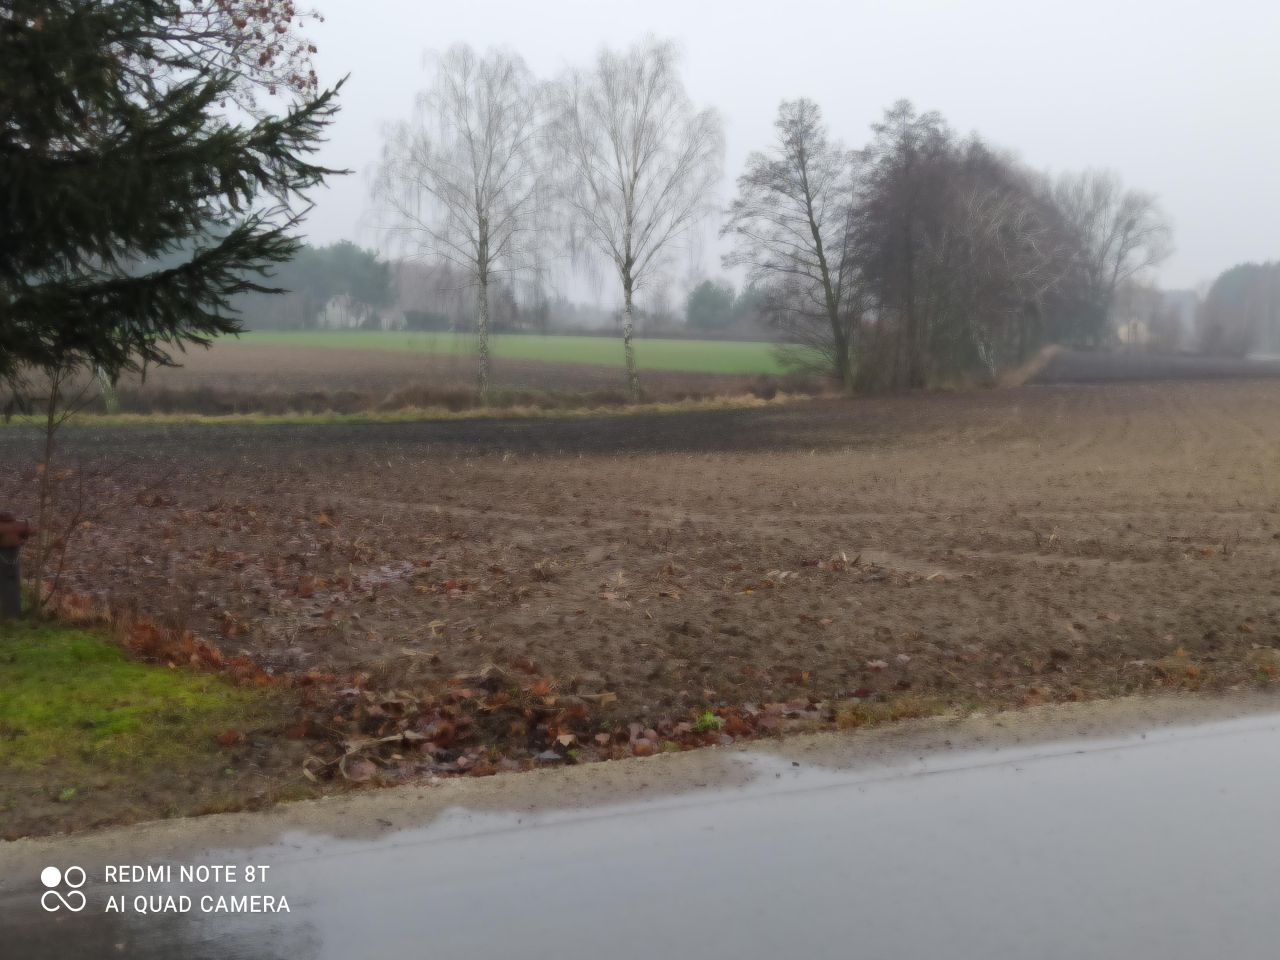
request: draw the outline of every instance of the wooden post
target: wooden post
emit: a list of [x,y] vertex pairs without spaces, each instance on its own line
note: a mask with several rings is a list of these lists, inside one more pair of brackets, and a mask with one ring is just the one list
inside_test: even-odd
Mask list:
[[21,613],[20,549],[33,532],[27,521],[19,521],[8,513],[0,513],[0,620],[20,617]]
[[13,547],[0,547],[0,620],[18,618],[21,614],[20,547]]

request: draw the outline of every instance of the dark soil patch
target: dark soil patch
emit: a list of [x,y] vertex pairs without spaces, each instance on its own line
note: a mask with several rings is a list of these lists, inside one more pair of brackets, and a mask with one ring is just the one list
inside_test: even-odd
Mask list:
[[1244,379],[1268,379],[1280,377],[1280,361],[1258,360],[1185,354],[1157,354],[1138,352],[1097,352],[1064,350],[1055,354],[1041,371],[1031,380],[1035,383],[1049,384],[1189,380]]
[[[214,414],[253,412],[349,412],[441,406],[455,411],[475,406],[475,358],[412,352],[340,350],[330,348],[253,343],[225,340],[206,350],[196,349],[181,358],[181,366],[152,369],[145,378],[126,377],[118,387],[123,412],[184,412]],[[493,405],[559,408],[619,405],[627,401],[625,377],[621,369],[591,365],[495,359],[492,371]],[[647,399],[657,401],[753,393],[768,398],[780,390],[817,392],[823,384],[782,377],[643,371],[642,382]]]

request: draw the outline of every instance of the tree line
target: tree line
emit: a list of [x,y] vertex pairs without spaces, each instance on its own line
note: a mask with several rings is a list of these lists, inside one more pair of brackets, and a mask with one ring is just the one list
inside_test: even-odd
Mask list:
[[[959,136],[938,113],[920,113],[904,100],[887,109],[864,148],[850,149],[831,134],[815,101],[798,99],[779,106],[775,141],[748,158],[721,232],[733,242],[724,264],[744,270],[750,286],[744,303],[806,349],[793,355],[820,366],[849,390],[912,388],[959,377],[993,378],[1051,341],[1095,346],[1108,338],[1118,297],[1126,285],[1169,254],[1171,230],[1154,197],[1125,187],[1115,175],[1097,170],[1049,178],[975,136]],[[603,51],[591,65],[539,83],[515,52],[454,47],[441,57],[413,115],[388,133],[374,191],[389,230],[412,252],[448,261],[464,272],[474,289],[481,394],[488,388],[489,287],[494,278],[541,271],[554,255],[594,255],[613,269],[622,303],[622,347],[631,394],[641,390],[633,346],[636,291],[655,278],[670,248],[716,211],[713,192],[722,175],[723,131],[716,111],[695,108],[682,85],[674,45],[650,39],[623,51]],[[734,308],[721,288],[705,282],[691,294],[687,314],[710,330]]]
[[[247,329],[301,330],[332,327],[442,332],[471,331],[475,303],[465,273],[448,261],[388,261],[377,251],[343,240],[325,245],[302,244],[291,259],[275,268],[272,280],[286,291],[283,295],[248,293],[232,301]],[[761,296],[750,286],[738,291],[724,281],[702,280],[679,306],[654,298],[635,312],[636,328],[652,336],[697,336],[723,338],[756,339],[768,335]],[[603,334],[611,316],[607,309],[575,303],[562,295],[552,296],[535,285],[518,285],[506,277],[489,281],[490,326],[494,332],[565,332]]]
[[1030,170],[976,136],[960,137],[938,113],[918,113],[907,100],[893,104],[873,127],[870,144],[850,150],[831,136],[816,102],[802,98],[779,106],[774,145],[749,157],[723,232],[735,242],[725,262],[745,268],[776,322],[820,356],[833,377],[848,389],[914,388],[959,377],[991,377],[1027,359],[1045,343],[1098,344],[1107,336],[1117,296],[1125,283],[1168,254],[1170,229],[1152,196],[1125,188],[1113,174],[1092,171],[1053,179]]
[[233,300],[235,310],[246,319],[246,326],[271,329],[309,329],[320,325],[326,311],[340,302],[349,315],[349,326],[366,326],[375,320],[379,309],[392,302],[392,266],[375,252],[344,240],[321,246],[302,243],[289,260],[278,265],[272,275],[273,284],[284,290],[283,294],[245,293]]
[[1200,305],[1196,320],[1202,350],[1210,354],[1242,357],[1255,348],[1261,348],[1270,354],[1280,354],[1280,262],[1238,264],[1219,275],[1210,287]]

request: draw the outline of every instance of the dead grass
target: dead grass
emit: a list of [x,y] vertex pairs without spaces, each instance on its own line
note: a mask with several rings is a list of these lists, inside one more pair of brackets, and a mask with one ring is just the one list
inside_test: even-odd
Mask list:
[[[138,414],[346,414],[388,412],[406,408],[462,411],[478,407],[474,364],[466,358],[379,351],[347,351],[316,347],[220,341],[210,350],[195,350],[179,357],[181,366],[151,368],[144,378],[127,374],[118,385],[119,412]],[[492,406],[567,409],[621,406],[628,402],[621,373],[614,369],[583,364],[516,361],[499,358],[492,371]],[[672,402],[744,395],[768,399],[777,394],[817,394],[826,388],[821,379],[767,374],[706,374],[643,370],[642,382],[648,402]],[[90,384],[90,413],[106,413],[95,385]],[[32,392],[40,392],[33,377]]]
[[1051,363],[1054,358],[1063,352],[1063,347],[1056,345],[1050,345],[1043,348],[1028,360],[1019,366],[1002,373],[997,382],[999,387],[1019,387],[1030,382]]
[[906,719],[913,719],[941,715],[953,712],[953,705],[944,700],[907,695],[880,701],[851,702],[836,711],[836,726],[840,729],[854,729]]
[[[251,412],[220,414],[173,412],[110,414],[80,411],[69,418],[68,423],[86,427],[119,427],[161,425],[240,425],[244,426],[408,423],[455,420],[564,418],[747,409],[781,405],[809,398],[775,392],[769,399],[747,394],[631,404],[615,404],[607,400],[593,402],[588,397],[581,406],[520,405],[456,408],[451,406],[408,406],[361,412],[340,412],[336,411],[271,413]],[[6,422],[10,425],[25,423],[20,417]]]

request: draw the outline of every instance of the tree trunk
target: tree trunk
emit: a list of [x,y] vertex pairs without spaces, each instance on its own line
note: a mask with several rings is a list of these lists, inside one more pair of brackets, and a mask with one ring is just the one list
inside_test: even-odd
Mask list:
[[96,365],[94,369],[103,399],[105,412],[109,414],[117,414],[120,410],[119,398],[116,384],[102,367]]
[[7,619],[16,619],[22,615],[21,590],[20,547],[0,547],[0,621]]
[[915,295],[915,275],[914,250],[909,238],[905,244],[904,350],[904,384],[907,389],[916,389],[924,386],[924,381],[921,364],[920,321]]
[[39,464],[35,542],[35,548],[30,576],[33,589],[33,608],[38,616],[43,614],[46,601],[44,590],[44,580],[52,539],[50,532],[53,508],[52,499],[52,462],[55,450],[55,438],[59,424],[57,415],[62,381],[66,373],[60,368],[50,375],[50,391],[45,410],[42,460]]
[[839,318],[831,318],[830,323],[832,331],[836,368],[835,373],[843,393],[850,394],[854,392],[854,380],[852,362],[852,353],[847,332],[843,327]]
[[481,406],[487,406],[489,401],[489,309],[487,283],[487,276],[480,276],[477,291],[478,372],[478,393]]
[[634,326],[632,287],[630,280],[624,280],[624,302],[622,335],[623,335],[624,354],[627,372],[629,396],[632,402],[639,402],[641,398],[641,388],[637,369],[633,342]]

